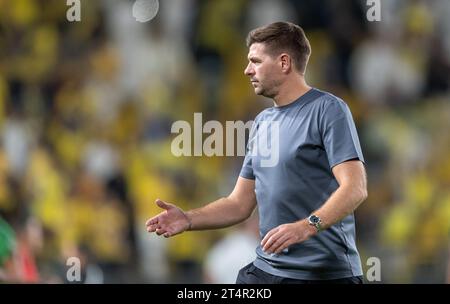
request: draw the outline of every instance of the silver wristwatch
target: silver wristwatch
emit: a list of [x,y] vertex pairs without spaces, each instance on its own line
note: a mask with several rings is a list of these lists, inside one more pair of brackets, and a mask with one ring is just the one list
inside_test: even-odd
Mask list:
[[317,216],[313,214],[308,217],[308,221],[309,225],[314,226],[316,228],[317,232],[321,232],[323,230],[322,227],[322,223],[321,219]]

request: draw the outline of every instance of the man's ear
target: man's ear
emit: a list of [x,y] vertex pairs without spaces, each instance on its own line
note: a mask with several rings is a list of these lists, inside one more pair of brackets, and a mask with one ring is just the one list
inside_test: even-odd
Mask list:
[[283,72],[289,72],[292,68],[292,62],[291,58],[288,54],[284,53],[283,52],[280,56],[280,61],[281,67]]

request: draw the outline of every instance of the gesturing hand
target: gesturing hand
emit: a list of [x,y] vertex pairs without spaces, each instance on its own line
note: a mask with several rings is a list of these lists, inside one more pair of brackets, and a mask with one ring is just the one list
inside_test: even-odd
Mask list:
[[189,219],[182,209],[172,204],[164,202],[158,198],[155,203],[161,208],[166,210],[162,212],[146,221],[146,227],[148,232],[156,232],[157,235],[164,235],[164,237],[170,237],[176,235],[189,229],[191,224]]
[[261,242],[261,244],[263,251],[269,254],[273,253],[277,254],[283,251],[284,249],[293,244],[303,242],[316,233],[315,228],[311,226],[304,220],[301,221],[287,224],[283,224],[274,228],[267,233]]

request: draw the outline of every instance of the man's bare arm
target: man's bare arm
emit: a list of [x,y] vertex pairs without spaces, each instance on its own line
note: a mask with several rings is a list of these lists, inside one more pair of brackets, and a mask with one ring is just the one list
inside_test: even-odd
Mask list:
[[[324,205],[313,213],[319,217],[322,221],[321,227],[325,229],[340,221],[355,210],[367,197],[367,180],[364,166],[360,160],[352,160],[336,165],[332,170],[339,184],[337,189],[324,204]],[[307,219],[303,219],[293,223],[284,224],[274,228],[266,234],[261,243],[264,251],[268,253],[279,253],[284,249],[293,244],[303,242],[312,236],[317,233],[316,228],[310,225]]]
[[252,213],[256,206],[255,183],[256,181],[239,177],[235,187],[231,194],[227,197],[222,198],[211,203],[203,207],[189,211],[186,213],[192,224],[191,230],[201,230],[223,228],[237,224],[247,219]]
[[229,196],[219,199],[202,207],[185,212],[175,205],[164,202],[158,199],[156,202],[158,206],[166,210],[146,221],[147,232],[155,232],[159,235],[163,234],[166,238],[178,234],[187,230],[200,230],[224,228],[241,222],[248,218],[252,213],[256,206],[255,184],[254,180],[246,179],[239,176],[235,188]]
[[352,161],[348,161],[335,166],[332,170],[339,184],[338,188],[330,197],[325,204],[313,214],[317,215],[322,221],[321,227],[325,229],[340,221],[355,210],[367,197],[367,181],[365,169],[363,163],[357,159]]

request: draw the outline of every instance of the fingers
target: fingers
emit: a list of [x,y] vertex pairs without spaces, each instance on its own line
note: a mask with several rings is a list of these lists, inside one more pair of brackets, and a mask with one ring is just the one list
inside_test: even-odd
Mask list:
[[267,253],[274,253],[280,246],[284,244],[284,242],[289,238],[284,235],[280,233],[278,231],[271,236],[269,238],[263,247],[263,251]]
[[148,226],[147,227],[147,232],[151,233],[155,232],[158,235],[162,235],[167,238],[168,237],[175,235],[173,232],[168,229],[167,229],[162,225],[158,223],[156,224],[152,224]]
[[[145,225],[147,226],[147,230],[148,230],[148,226],[158,224],[160,217],[160,216],[165,213],[163,212],[153,217],[146,221]],[[165,202],[159,199],[156,199],[155,202],[160,208],[167,210],[173,208],[173,205],[165,203]]]
[[292,244],[295,243],[295,239],[292,234],[289,230],[287,225],[282,225],[277,227],[276,227],[267,233],[261,242],[261,246],[264,252],[270,254],[275,253],[277,254],[281,252],[286,248]]
[[166,203],[163,201],[159,199],[155,199],[157,200],[155,201],[158,206],[163,209],[168,210],[174,207],[173,206],[173,205]]
[[278,231],[278,227],[277,227],[273,229],[268,232],[265,236],[261,242],[261,245],[264,251],[264,247],[265,248],[267,243],[272,236]]
[[170,229],[166,229],[158,225],[152,225],[147,228],[147,232],[155,232],[156,234],[160,236],[162,235],[166,238],[168,238],[176,235],[180,233],[181,232],[177,232]]
[[165,229],[156,229],[156,233],[157,235],[161,235],[167,232]]
[[159,215],[157,216],[156,216],[147,220],[145,224],[147,227],[151,225],[156,225],[158,223],[158,219]]
[[272,247],[273,248],[272,251],[273,253],[278,254],[282,252],[285,249],[291,245],[291,241],[288,237],[288,239],[279,242],[279,244],[278,246],[276,242]]
[[153,217],[145,222],[147,232],[151,233],[155,232],[158,235],[162,235],[167,238],[175,235],[181,232],[177,227],[178,223],[177,224],[179,214],[175,208],[178,208],[171,204],[165,202],[159,199],[155,200],[156,205],[165,210],[156,216]]
[[168,238],[174,235],[176,235],[171,231],[163,229],[157,229],[156,231],[157,235],[162,235],[166,238]]
[[158,225],[150,225],[148,226],[147,227],[147,232],[156,232],[157,228],[158,230]]

